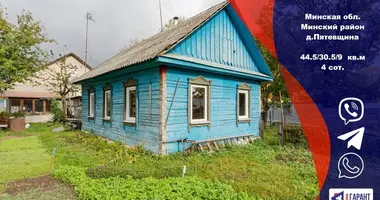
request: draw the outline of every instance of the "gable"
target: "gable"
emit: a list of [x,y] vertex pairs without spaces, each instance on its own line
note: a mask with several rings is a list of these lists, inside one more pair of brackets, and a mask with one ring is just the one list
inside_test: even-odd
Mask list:
[[[173,48],[167,53],[198,59],[231,67],[236,68],[236,70],[248,70],[254,72],[263,73],[267,75],[271,75],[268,71],[265,62],[257,62],[257,60],[264,59],[259,55],[255,55],[254,48],[257,48],[251,35],[245,38],[242,37],[242,31],[237,29],[236,21],[241,19],[232,19],[230,12],[234,10],[228,10],[230,6],[227,6],[227,9],[223,9],[212,18]],[[258,66],[264,64],[266,66]],[[240,23],[240,30],[242,27]]]

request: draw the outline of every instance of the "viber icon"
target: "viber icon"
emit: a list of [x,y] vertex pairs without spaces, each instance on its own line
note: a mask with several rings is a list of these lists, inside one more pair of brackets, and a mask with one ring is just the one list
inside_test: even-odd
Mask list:
[[339,105],[339,115],[341,119],[345,122],[345,126],[346,125],[351,122],[357,122],[361,120],[363,118],[364,114],[364,104],[362,100],[358,98],[350,97],[342,100],[341,101]]

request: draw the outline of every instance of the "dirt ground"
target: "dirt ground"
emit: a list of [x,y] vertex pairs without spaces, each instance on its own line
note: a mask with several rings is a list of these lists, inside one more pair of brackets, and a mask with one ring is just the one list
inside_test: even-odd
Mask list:
[[32,192],[34,197],[30,199],[35,199],[46,196],[47,194],[56,192],[57,188],[59,188],[59,191],[63,193],[56,196],[63,196],[67,199],[77,199],[73,188],[64,184],[60,181],[51,177],[52,176],[46,175],[48,176],[43,176],[35,178],[26,179],[12,182],[7,185],[7,189],[3,192],[10,196],[23,196],[27,195]]

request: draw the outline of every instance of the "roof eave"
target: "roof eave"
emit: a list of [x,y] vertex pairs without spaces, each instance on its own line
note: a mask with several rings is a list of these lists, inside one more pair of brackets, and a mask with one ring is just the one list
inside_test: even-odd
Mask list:
[[273,77],[257,72],[246,70],[239,70],[239,69],[224,65],[207,61],[205,61],[188,57],[184,58],[184,56],[170,54],[166,54],[166,55],[158,57],[158,61],[163,64],[174,67],[178,67],[183,68],[195,70],[199,70],[226,75],[242,78],[251,79],[260,82],[273,81]]

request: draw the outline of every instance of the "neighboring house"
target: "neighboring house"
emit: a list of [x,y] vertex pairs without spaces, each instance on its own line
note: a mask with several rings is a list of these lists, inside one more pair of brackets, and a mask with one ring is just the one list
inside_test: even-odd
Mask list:
[[228,2],[223,2],[165,31],[151,37],[125,51],[121,52],[84,75],[73,81],[81,84],[83,89],[83,102],[82,129],[130,145],[142,144],[144,148],[163,154],[181,151],[190,147],[190,142],[221,139],[222,138],[255,137],[259,136],[260,100],[260,82],[272,80],[272,75],[255,43],[254,38]]
[[[60,99],[61,97],[57,94],[50,91],[49,88],[43,85],[35,84],[38,83],[43,83],[49,73],[48,70],[60,70],[59,64],[64,58],[66,63],[70,63],[75,66],[76,66],[77,70],[73,73],[78,77],[89,71],[90,71],[91,67],[73,53],[69,53],[47,64],[46,69],[38,73],[33,80],[25,83],[17,83],[13,89],[5,91],[3,94],[0,94],[0,107],[2,106],[6,108],[6,110],[11,113],[18,112],[23,112],[27,115],[26,120],[28,122],[43,122],[51,120],[51,107],[52,99]],[[77,103],[81,101],[81,91],[69,94],[67,98]]]

